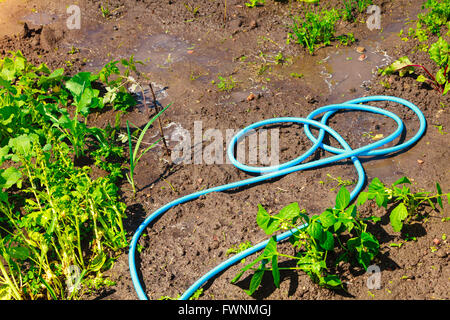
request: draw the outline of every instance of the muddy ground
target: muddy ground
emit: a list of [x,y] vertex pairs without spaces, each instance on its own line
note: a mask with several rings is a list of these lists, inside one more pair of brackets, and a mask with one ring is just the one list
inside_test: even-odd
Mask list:
[[[404,175],[413,179],[415,189],[435,190],[437,180],[447,192],[450,175],[448,135],[438,130],[437,125],[449,131],[449,100],[411,77],[382,78],[374,74],[375,70],[404,55],[416,62],[430,64],[426,53],[416,50],[416,41],[402,41],[398,34],[420,11],[421,1],[374,1],[382,10],[381,30],[369,30],[364,22],[367,16],[360,13],[355,23],[341,22],[338,27],[339,33],[353,32],[357,42],[347,47],[334,45],[319,49],[312,57],[303,47],[286,43],[290,12],[296,14],[305,9],[300,2],[267,0],[264,6],[248,9],[242,0],[214,1],[141,0],[79,1],[82,28],[70,30],[67,25],[69,0],[54,2],[43,1],[7,0],[0,3],[0,22],[1,26],[0,55],[19,48],[29,60],[36,64],[44,62],[53,68],[64,67],[71,73],[97,70],[110,60],[133,56],[147,64],[138,68],[154,84],[158,101],[163,105],[174,103],[162,117],[170,148],[178,144],[173,133],[185,128],[193,137],[195,121],[202,121],[203,130],[218,129],[224,136],[228,129],[237,130],[259,120],[282,116],[305,117],[316,108],[366,95],[394,95],[411,101],[422,109],[427,119],[428,127],[425,136],[409,150],[387,157],[363,161],[368,180],[378,177],[388,185]],[[137,261],[142,283],[149,298],[174,297],[182,293],[198,278],[227,258],[227,249],[246,241],[255,244],[267,238],[256,224],[257,205],[261,204],[273,213],[295,200],[311,214],[317,214],[334,203],[336,183],[327,180],[327,174],[347,180],[356,180],[356,171],[350,162],[342,161],[334,165],[292,174],[269,182],[229,192],[211,194],[172,209],[148,228],[140,241],[142,248]],[[316,286],[303,272],[282,272],[280,289],[275,289],[270,276],[264,278],[262,287],[250,298],[243,290],[249,286],[250,274],[234,285],[229,283],[243,265],[233,266],[205,285],[202,299],[449,299],[449,242],[442,239],[437,247],[432,241],[450,233],[449,223],[440,220],[449,215],[448,204],[442,213],[429,211],[427,221],[417,221],[407,228],[407,233],[417,241],[406,241],[405,235],[393,232],[386,212],[367,205],[361,214],[381,216],[383,220],[370,228],[380,241],[381,251],[375,262],[381,269],[381,288],[369,290],[366,284],[368,276],[363,270],[343,264],[339,266],[347,291],[332,291]],[[199,190],[251,177],[230,164],[173,164],[160,145],[144,156],[136,170],[138,193],[133,199],[128,183],[124,181],[121,189],[128,208],[126,224],[130,237],[146,216],[170,201]],[[373,135],[387,135],[395,130],[395,123],[379,116],[357,113],[337,113],[329,122],[354,148],[370,143]],[[117,284],[92,294],[85,299],[137,299],[128,270],[128,256],[125,251],[108,274]],[[311,146],[300,125],[280,126],[280,162],[295,158]],[[418,126],[418,120],[401,106],[389,104],[378,104],[396,113],[406,122],[406,138],[413,135]],[[123,127],[127,119],[142,127],[154,111],[141,104],[121,119]],[[105,112],[90,120],[93,125],[102,126],[115,121],[112,112]],[[217,89],[218,76],[231,77],[237,82],[229,92]],[[135,76],[146,88],[146,101],[152,101],[145,77]],[[148,135],[147,144],[159,137],[156,126]],[[326,1],[327,6],[342,8],[341,0]],[[311,159],[331,156],[326,151],[315,152]],[[102,16],[101,3],[110,10],[108,17]],[[358,47],[365,47],[365,59],[361,59]],[[293,72],[304,75],[300,78],[290,76]],[[281,52],[283,59],[277,62],[277,55]],[[203,148],[211,143],[203,140]],[[403,243],[399,248],[391,243]]]

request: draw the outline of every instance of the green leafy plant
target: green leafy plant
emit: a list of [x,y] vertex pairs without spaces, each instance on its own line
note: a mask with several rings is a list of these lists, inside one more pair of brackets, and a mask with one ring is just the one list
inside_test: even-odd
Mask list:
[[129,171],[126,175],[128,181],[132,187],[134,195],[136,192],[136,188],[134,178],[134,171],[142,156],[147,153],[150,149],[154,148],[156,145],[162,138],[158,140],[152,144],[148,147],[140,151],[140,146],[146,133],[155,120],[168,108],[171,106],[169,104],[151,119],[145,126],[142,130],[136,142],[134,149],[133,150],[132,141],[133,137],[130,128],[128,120],[127,123],[127,130],[130,156],[129,157]]
[[[86,72],[78,73],[71,77],[66,76],[63,69],[50,70],[44,63],[36,67],[28,62],[20,51],[0,60],[0,299],[76,299],[82,294],[84,279],[95,279],[105,270],[110,268],[118,252],[128,245],[122,223],[126,206],[119,200],[116,179],[118,173],[102,176],[94,179],[90,167],[76,165],[74,161],[78,156],[98,152],[97,157],[120,155],[121,147],[115,144],[114,134],[107,130],[88,126],[87,117],[103,107],[100,91],[94,87],[94,82],[99,81],[99,75]],[[79,271],[75,279],[72,274],[75,269]]]
[[363,205],[367,200],[374,200],[379,207],[387,208],[389,204],[393,208],[390,214],[390,221],[394,231],[399,232],[403,229],[404,224],[422,215],[419,209],[428,204],[432,209],[436,209],[436,207],[432,200],[436,200],[437,204],[443,209],[442,197],[446,195],[450,203],[450,193],[443,194],[440,184],[436,182],[437,194],[433,195],[429,192],[421,192],[413,193],[408,185],[412,182],[406,177],[402,177],[396,181],[389,187],[385,186],[378,178],[373,179],[368,188],[368,192],[361,192],[356,203],[359,205]]
[[435,62],[439,69],[435,76],[424,66],[419,64],[413,64],[407,56],[402,57],[381,71],[381,75],[389,75],[398,72],[400,76],[414,73],[415,68],[420,68],[425,72],[427,76],[419,75],[416,80],[420,82],[426,82],[433,86],[435,89],[443,95],[447,94],[450,89],[448,68],[449,64],[449,59],[450,47],[447,41],[440,37],[439,40],[431,45],[429,51],[429,56],[432,61]]
[[428,0],[422,5],[422,9],[428,9],[428,12],[418,14],[418,19],[421,27],[422,25],[426,27],[429,32],[433,34],[440,35],[441,27],[447,24],[450,17],[450,2],[446,0]]
[[265,0],[249,0],[250,1],[245,3],[245,5],[248,7],[252,8],[259,5],[263,5],[265,4]]
[[[231,75],[228,77],[226,77],[218,76],[219,81],[217,84],[218,89],[221,91],[230,91],[236,86],[236,82]],[[216,82],[215,83],[214,79],[212,83],[215,84]]]
[[[334,289],[342,288],[343,284],[339,276],[331,272],[332,266],[329,257],[334,256],[339,257],[334,261],[335,265],[341,261],[353,261],[365,269],[369,266],[371,262],[378,253],[379,245],[377,240],[371,233],[367,232],[367,225],[363,219],[359,218],[356,209],[356,205],[350,205],[350,194],[343,186],[337,194],[335,207],[326,209],[321,215],[308,216],[304,210],[300,210],[298,203],[289,204],[274,215],[270,215],[262,206],[258,204],[257,222],[259,226],[266,234],[271,236],[262,254],[243,268],[231,282],[236,283],[246,271],[253,270],[253,274],[250,283],[249,289],[245,290],[247,294],[252,295],[260,285],[263,276],[266,271],[271,272],[276,287],[280,286],[280,271],[285,269],[294,270],[302,270],[315,282],[322,286]],[[296,251],[295,255],[289,255],[280,252],[277,246],[276,235],[279,231],[285,231],[292,230],[292,236],[288,239]],[[296,267],[279,267],[279,258],[286,258],[296,261]]]
[[[288,33],[288,41],[293,40],[297,43],[302,45],[307,48],[310,54],[313,54],[316,48],[321,45],[328,45],[332,42],[330,41],[339,40],[344,43],[346,38],[354,38],[346,35],[335,36],[336,29],[335,26],[340,17],[339,12],[335,9],[330,10],[323,10],[319,13],[315,13],[310,11],[307,12],[304,17],[298,16],[292,16],[292,25],[290,25],[291,32]],[[351,41],[347,41],[349,44]]]

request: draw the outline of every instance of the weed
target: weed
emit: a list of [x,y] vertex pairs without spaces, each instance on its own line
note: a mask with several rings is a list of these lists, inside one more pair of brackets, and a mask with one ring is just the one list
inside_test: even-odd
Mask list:
[[[236,82],[231,75],[228,77],[226,77],[218,76],[219,81],[217,84],[217,89],[218,87],[219,91],[230,91],[236,86]],[[217,83],[215,82],[213,79],[212,84],[213,84]]]
[[245,3],[245,5],[248,7],[252,8],[256,6],[263,5],[265,4],[265,0],[249,0],[250,1]]
[[307,12],[303,18],[299,16],[292,16],[292,24],[290,27],[292,33],[288,33],[288,44],[292,39],[297,43],[302,45],[307,48],[310,54],[313,54],[316,48],[320,45],[329,45],[331,41],[338,40],[347,44],[353,41],[354,37],[349,35],[335,36],[335,26],[340,17],[338,10],[333,9],[331,10],[323,10],[319,13]]
[[133,149],[132,144],[132,136],[128,120],[127,122],[127,128],[129,148],[130,155],[129,158],[130,163],[129,167],[129,172],[126,176],[128,181],[132,187],[133,191],[133,194],[135,194],[136,190],[134,178],[134,171],[141,157],[145,154],[151,149],[156,146],[156,145],[162,138],[155,142],[145,149],[140,151],[139,155],[138,153],[143,139],[146,133],[154,121],[161,116],[164,111],[170,106],[170,104],[162,110],[151,119],[142,130]]

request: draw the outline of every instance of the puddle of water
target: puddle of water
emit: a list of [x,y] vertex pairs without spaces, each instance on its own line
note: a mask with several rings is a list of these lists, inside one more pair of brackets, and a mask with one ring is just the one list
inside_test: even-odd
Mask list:
[[38,12],[34,12],[28,15],[27,15],[22,18],[22,21],[32,25],[39,26],[41,26],[51,24],[57,21],[58,17],[57,15],[45,13],[45,12],[42,13]]

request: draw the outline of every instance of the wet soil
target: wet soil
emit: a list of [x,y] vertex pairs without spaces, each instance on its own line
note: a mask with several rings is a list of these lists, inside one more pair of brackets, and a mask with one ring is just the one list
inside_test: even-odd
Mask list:
[[[227,130],[237,130],[259,120],[282,116],[305,117],[316,108],[366,95],[393,95],[409,100],[421,108],[427,118],[428,128],[424,137],[410,149],[384,158],[364,160],[368,181],[377,177],[388,185],[404,175],[412,178],[415,189],[435,190],[437,180],[446,192],[450,176],[448,135],[439,131],[437,125],[449,131],[449,100],[411,77],[381,77],[375,74],[377,69],[404,55],[420,63],[430,64],[426,53],[418,50],[414,41],[405,42],[397,35],[420,10],[421,1],[373,1],[382,9],[382,29],[370,31],[364,22],[366,15],[360,14],[355,23],[340,22],[337,33],[353,32],[357,42],[347,47],[335,44],[320,49],[311,57],[304,48],[285,42],[290,22],[289,13],[301,13],[307,7],[294,1],[269,1],[262,7],[247,8],[243,0],[211,1],[142,0],[78,1],[81,12],[81,28],[72,30],[67,27],[69,1],[0,1],[0,17],[7,17],[8,28],[1,28],[0,55],[20,49],[32,63],[47,63],[51,68],[64,67],[71,73],[82,71],[96,71],[112,59],[128,58],[131,54],[146,64],[138,67],[142,74],[136,77],[145,89],[138,98],[146,97],[147,105],[142,103],[122,118],[122,128],[127,120],[142,127],[154,112],[148,81],[153,83],[159,104],[173,103],[162,118],[170,148],[177,146],[176,133],[186,129],[193,137],[195,121],[202,121],[202,130],[217,129],[225,136]],[[256,224],[257,203],[274,212],[295,201],[310,214],[317,214],[333,204],[337,185],[327,181],[327,174],[347,180],[356,180],[356,171],[350,162],[342,161],[333,165],[296,173],[265,183],[227,192],[210,194],[172,209],[147,228],[139,243],[142,248],[137,256],[137,266],[149,299],[178,296],[201,276],[226,259],[228,249],[248,240],[255,244],[267,238]],[[262,286],[251,298],[241,289],[249,287],[250,275],[234,285],[229,283],[243,265],[233,266],[205,285],[202,299],[449,299],[449,240],[443,240],[436,246],[432,241],[450,233],[449,223],[441,220],[449,215],[448,205],[442,212],[429,211],[427,219],[408,226],[407,234],[417,240],[406,241],[405,235],[393,232],[386,212],[367,204],[361,214],[381,216],[382,221],[369,227],[381,243],[381,252],[374,263],[381,268],[381,289],[369,289],[366,284],[369,274],[345,264],[338,265],[348,292],[337,292],[318,287],[302,272],[282,272],[280,289],[275,289],[270,276],[264,277]],[[188,163],[174,164],[160,145],[143,157],[136,170],[138,192],[134,198],[126,181],[121,184],[124,200],[128,205],[126,224],[130,237],[146,216],[170,201],[202,189],[244,179],[250,176],[226,162],[223,153],[224,164]],[[395,130],[395,123],[379,116],[356,112],[335,114],[329,123],[355,148],[370,143],[373,134],[387,135]],[[128,255],[125,251],[108,274],[117,284],[93,294],[85,299],[137,299],[128,270]],[[280,126],[280,162],[295,158],[311,146],[300,125]],[[405,121],[407,138],[413,135],[419,123],[412,113],[392,103],[377,103],[398,115]],[[113,112],[105,112],[90,120],[92,125],[105,126],[115,120]],[[219,76],[233,78],[237,84],[229,91],[218,91]],[[155,126],[143,142],[150,143],[159,137]],[[330,156],[327,152],[315,152],[309,160]],[[327,6],[342,8],[341,0],[327,1]],[[106,18],[100,10],[101,3],[110,10]],[[205,148],[211,143],[205,139],[201,144]],[[399,248],[391,243],[403,243]]]

